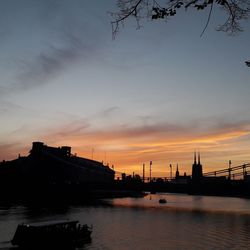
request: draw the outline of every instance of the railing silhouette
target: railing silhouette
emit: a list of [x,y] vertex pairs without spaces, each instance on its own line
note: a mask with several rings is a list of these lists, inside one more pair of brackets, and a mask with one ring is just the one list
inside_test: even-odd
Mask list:
[[203,177],[218,177],[218,176],[222,177],[226,177],[229,179],[244,179],[250,172],[250,163],[246,163],[248,164],[245,164],[233,167],[229,167],[227,168],[214,171],[207,172],[203,174]]
[[[203,173],[203,177],[224,177],[228,179],[244,179],[247,177],[245,176],[250,176],[250,163],[246,163],[238,166],[232,167],[230,165],[230,167],[214,171],[207,172]],[[162,177],[152,177],[151,180],[152,181],[154,182],[158,180],[161,180],[165,182],[170,181],[174,181],[175,179],[175,177],[166,177],[160,176]],[[122,173],[117,171],[115,171],[117,177],[121,178]],[[144,180],[144,182],[150,182],[150,177],[145,177]],[[140,179],[143,180],[143,179],[140,175]]]

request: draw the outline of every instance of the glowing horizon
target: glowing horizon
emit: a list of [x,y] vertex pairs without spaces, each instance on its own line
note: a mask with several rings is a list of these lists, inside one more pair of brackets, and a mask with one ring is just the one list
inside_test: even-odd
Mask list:
[[[141,174],[143,163],[147,164],[153,160],[153,175],[169,176],[169,163],[175,166],[178,162],[180,173],[186,172],[190,174],[194,150],[200,151],[204,172],[226,167],[230,159],[234,165],[250,162],[250,149],[249,68],[245,66],[246,54],[249,50],[250,26],[243,22],[244,32],[235,37],[228,37],[223,33],[214,31],[212,22],[201,39],[200,34],[204,27],[202,15],[190,12],[173,18],[169,23],[145,21],[145,26],[138,31],[129,21],[120,32],[116,39],[112,40],[110,17],[107,12],[116,8],[114,0],[100,1],[37,1],[25,0],[16,2],[1,0],[0,5],[1,14],[0,31],[2,38],[0,48],[0,115],[1,119],[0,140],[0,160],[13,160],[20,154],[27,155],[33,141],[42,141],[48,145],[55,146],[70,145],[73,153],[83,157],[92,158],[92,149],[94,149],[94,159],[100,161],[104,160],[121,172]],[[213,20],[221,19],[221,13],[215,11]]]
[[[228,160],[232,161],[234,165],[242,164],[250,161],[250,155],[248,151],[250,144],[247,140],[250,135],[250,124],[237,124],[237,131],[233,131],[232,126],[224,127],[222,132],[220,127],[213,131],[201,133],[201,130],[197,133],[191,129],[192,133],[186,134],[187,128],[178,129],[171,127],[179,135],[174,138],[174,132],[169,133],[165,131],[164,126],[160,125],[125,128],[122,126],[120,129],[116,128],[104,131],[93,131],[87,127],[81,128],[81,133],[75,131],[75,128],[71,127],[69,131],[65,130],[67,126],[62,126],[61,130],[57,129],[54,133],[53,128],[49,134],[40,136],[39,138],[32,141],[41,141],[50,146],[60,146],[67,145],[72,147],[72,152],[77,154],[78,156],[87,158],[102,161],[110,166],[114,165],[116,171],[131,174],[134,172],[141,175],[142,171],[142,163],[149,165],[149,161],[153,161],[153,176],[162,177],[166,177],[170,175],[169,163],[175,168],[177,163],[181,174],[185,173],[190,174],[193,161],[193,153],[196,151],[201,153],[201,161],[203,165],[203,170],[206,172],[227,167]],[[3,146],[0,148],[1,160],[9,160],[20,153],[26,156],[31,146],[31,142],[24,145],[9,144],[6,153]],[[79,123],[74,125],[79,128]],[[134,135],[130,138],[128,134]],[[136,131],[141,131],[137,135]]]

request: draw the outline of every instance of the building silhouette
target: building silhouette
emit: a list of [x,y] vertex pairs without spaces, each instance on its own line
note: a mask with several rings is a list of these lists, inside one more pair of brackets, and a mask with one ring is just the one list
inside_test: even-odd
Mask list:
[[20,156],[16,159],[11,161],[5,161],[0,163],[0,184],[11,184],[17,186],[17,184],[24,185],[30,185],[34,186],[39,185],[89,185],[93,186],[95,185],[113,183],[115,171],[100,162],[76,156],[71,154],[71,147],[67,146],[57,147],[51,147],[46,145],[42,142],[33,142],[33,145],[28,156]]
[[183,175],[180,174],[178,163],[177,165],[176,168],[174,183],[185,184],[189,183],[191,178],[189,175],[188,177],[185,171]]
[[175,178],[176,180],[179,179],[180,175],[179,173],[178,164],[177,165]]
[[202,163],[201,165],[200,158],[200,153],[198,153],[198,161],[197,163],[196,156],[196,151],[194,154],[194,162],[192,166],[192,182],[200,182],[203,176]]

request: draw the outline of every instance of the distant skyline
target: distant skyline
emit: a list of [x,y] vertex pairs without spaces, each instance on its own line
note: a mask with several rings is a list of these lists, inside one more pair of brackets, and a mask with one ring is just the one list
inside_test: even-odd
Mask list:
[[14,159],[20,154],[27,155],[33,141],[42,141],[51,146],[72,145],[72,151],[80,156],[94,159],[107,162],[120,172],[142,174],[142,163],[149,167],[149,162],[153,160],[153,176],[168,175],[170,162],[174,170],[178,162],[181,175],[184,171],[190,174],[194,151],[200,151],[204,172],[227,167],[230,159],[233,166],[250,162],[250,69],[243,63],[250,58],[250,30],[249,19],[242,23],[245,31],[233,37],[214,30],[221,20],[220,12],[215,12],[203,37],[199,37],[206,21],[206,15],[191,10],[177,15],[167,22],[161,21],[143,21],[143,29],[137,30],[134,22],[130,19],[120,31],[115,40],[112,41],[111,18],[108,12],[116,9],[116,1],[45,0],[41,1],[27,0],[18,1],[2,0],[0,4],[0,32],[1,36],[0,49],[0,115],[1,119],[0,142],[0,161]]

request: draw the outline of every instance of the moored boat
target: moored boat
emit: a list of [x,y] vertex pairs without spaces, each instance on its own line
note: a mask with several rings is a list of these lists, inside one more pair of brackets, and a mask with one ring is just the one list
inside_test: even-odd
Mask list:
[[165,200],[167,199],[162,198],[160,200],[159,198],[159,203],[163,204],[168,202]]
[[61,221],[52,221],[42,222],[27,224],[18,224],[17,228],[11,243],[20,247],[34,247],[34,248],[55,246],[66,247],[75,247],[80,246],[91,239],[92,228],[87,225],[82,225],[76,220],[63,220]]

